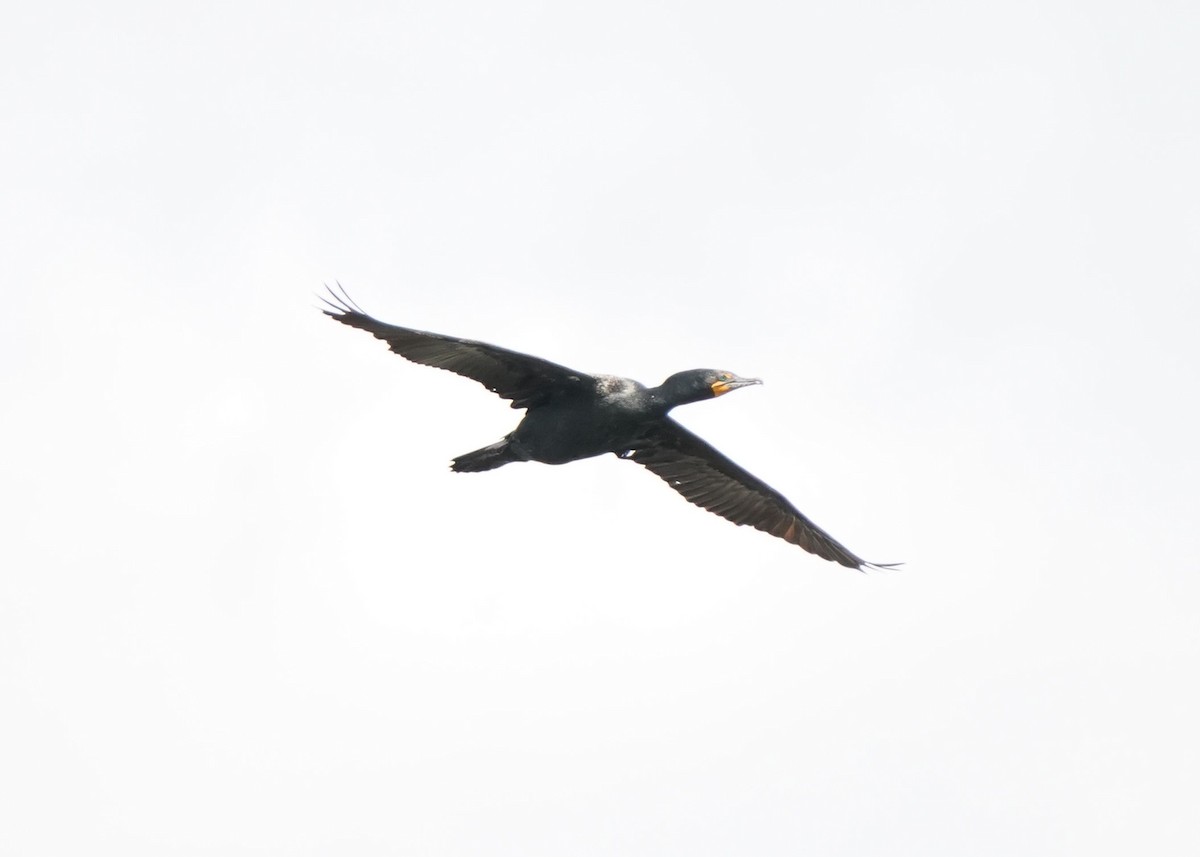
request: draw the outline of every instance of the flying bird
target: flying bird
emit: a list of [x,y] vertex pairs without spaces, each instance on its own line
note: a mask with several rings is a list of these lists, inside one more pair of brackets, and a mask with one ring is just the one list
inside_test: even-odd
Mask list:
[[480,472],[523,461],[560,464],[608,453],[644,466],[690,502],[739,525],[748,525],[780,538],[822,558],[855,569],[895,567],[862,560],[803,515],[782,495],[668,416],[672,408],[717,397],[762,381],[712,369],[693,369],[673,374],[656,388],[616,376],[587,374],[543,359],[482,342],[391,325],[374,318],[359,308],[339,284],[340,294],[327,287],[331,299],[320,298],[329,307],[321,311],[343,324],[366,331],[387,343],[392,351],[413,362],[443,369],[476,381],[526,413],[516,429],[499,441],[455,458],[450,468],[457,472]]

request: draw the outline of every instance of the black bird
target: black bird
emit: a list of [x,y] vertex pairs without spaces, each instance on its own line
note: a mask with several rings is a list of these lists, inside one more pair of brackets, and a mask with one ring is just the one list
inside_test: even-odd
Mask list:
[[740,525],[748,525],[783,539],[825,559],[856,569],[894,567],[864,561],[815,525],[779,493],[667,416],[674,407],[716,397],[762,381],[710,369],[694,369],[673,374],[658,387],[648,388],[633,380],[607,375],[589,375],[542,359],[481,342],[385,324],[362,311],[342,288],[341,295],[328,288],[332,301],[321,298],[330,308],[321,311],[340,322],[371,333],[404,358],[471,378],[527,413],[515,430],[498,442],[455,458],[450,467],[456,472],[479,472],[524,460],[558,464],[609,453],[644,466],[691,502]]

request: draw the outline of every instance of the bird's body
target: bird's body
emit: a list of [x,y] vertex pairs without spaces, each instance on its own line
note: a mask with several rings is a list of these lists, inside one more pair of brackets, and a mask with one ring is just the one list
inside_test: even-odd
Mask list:
[[508,440],[515,452],[525,459],[550,464],[561,464],[606,453],[619,453],[631,448],[659,412],[646,387],[636,381],[605,375],[591,377],[594,382],[590,389],[570,393],[529,410]]
[[538,358],[484,343],[385,324],[364,313],[345,295],[332,292],[326,314],[343,323],[372,333],[405,358],[472,378],[527,412],[517,427],[502,440],[456,458],[450,467],[457,472],[478,472],[521,461],[559,464],[610,453],[643,465],[689,501],[740,525],[747,524],[786,540],[824,558],[852,568],[883,567],[860,559],[806,518],[781,495],[670,418],[673,407],[716,397],[737,388],[762,383],[723,371],[699,369],[676,373],[655,388],[617,376],[585,374]]

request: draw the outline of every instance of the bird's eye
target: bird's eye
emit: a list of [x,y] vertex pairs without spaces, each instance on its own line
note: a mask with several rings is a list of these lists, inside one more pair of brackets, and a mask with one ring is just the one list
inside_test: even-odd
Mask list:
[[721,381],[727,381],[731,380],[731,375],[728,373],[721,373],[720,378]]

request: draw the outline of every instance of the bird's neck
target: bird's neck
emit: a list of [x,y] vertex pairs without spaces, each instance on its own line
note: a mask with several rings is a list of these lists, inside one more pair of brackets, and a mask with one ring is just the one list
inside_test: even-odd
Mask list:
[[669,388],[666,384],[647,389],[647,396],[652,408],[659,414],[664,415],[677,406],[688,403],[690,400],[681,397],[678,391]]

